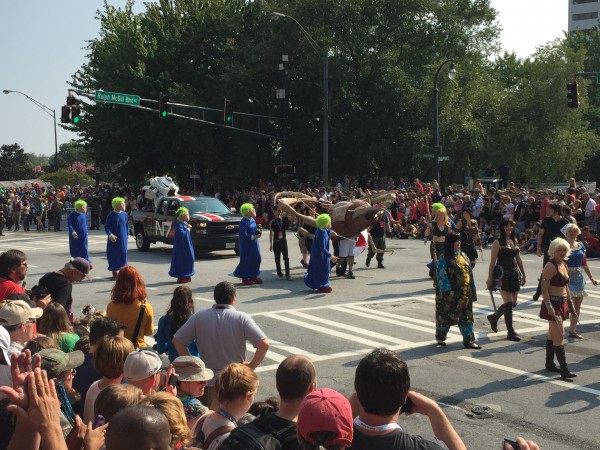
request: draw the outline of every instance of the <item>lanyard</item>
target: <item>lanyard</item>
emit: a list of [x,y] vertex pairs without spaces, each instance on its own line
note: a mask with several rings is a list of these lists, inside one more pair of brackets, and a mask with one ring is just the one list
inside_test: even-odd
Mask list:
[[237,421],[232,415],[222,408],[219,408],[218,413],[229,420],[237,427]]
[[385,431],[395,429],[401,429],[400,425],[396,423],[389,423],[382,425],[376,426],[372,426],[365,423],[358,417],[356,417],[354,421],[354,424],[361,428],[371,431]]

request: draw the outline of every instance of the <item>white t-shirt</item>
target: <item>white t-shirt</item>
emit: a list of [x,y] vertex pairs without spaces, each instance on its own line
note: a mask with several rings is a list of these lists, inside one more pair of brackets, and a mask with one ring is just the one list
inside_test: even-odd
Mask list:
[[94,412],[94,407],[95,401],[97,397],[101,391],[99,384],[101,380],[97,380],[90,386],[87,392],[85,400],[83,416],[83,420],[84,424],[94,420],[95,417]]
[[586,204],[585,209],[585,217],[588,218],[593,216],[596,207],[596,203],[591,197]]

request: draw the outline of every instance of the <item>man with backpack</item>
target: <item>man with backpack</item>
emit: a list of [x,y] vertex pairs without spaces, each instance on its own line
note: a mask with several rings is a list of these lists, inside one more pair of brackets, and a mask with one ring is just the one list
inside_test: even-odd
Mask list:
[[301,450],[296,435],[296,423],[301,403],[305,397],[316,389],[316,369],[308,357],[299,355],[294,355],[288,357],[280,363],[276,373],[276,385],[280,398],[280,406],[278,411],[263,413],[252,422],[242,425],[232,430],[230,435],[221,445],[220,450]]

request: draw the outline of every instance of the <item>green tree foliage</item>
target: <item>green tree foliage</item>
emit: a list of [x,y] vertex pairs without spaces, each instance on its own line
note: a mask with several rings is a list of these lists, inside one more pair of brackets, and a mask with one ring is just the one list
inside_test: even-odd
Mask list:
[[[441,150],[451,160],[442,164],[445,181],[459,181],[465,175],[475,176],[485,165],[507,162],[518,180],[539,181],[572,174],[590,154],[597,152],[596,136],[583,113],[566,110],[564,85],[570,74],[584,66],[585,52],[572,49],[560,41],[542,48],[531,58],[523,61],[510,54],[498,57],[498,30],[489,0],[308,0],[290,2],[281,0],[162,0],[146,4],[145,12],[134,15],[131,1],[121,10],[106,3],[97,16],[101,24],[100,36],[89,43],[89,61],[74,86],[84,90],[102,90],[140,95],[143,99],[158,100],[160,92],[169,94],[173,114],[159,119],[156,102],[142,102],[143,109],[90,101],[80,123],[74,126],[97,165],[121,164],[121,178],[142,181],[150,175],[175,174],[179,180],[187,180],[193,161],[202,172],[204,181],[226,183],[272,177],[273,165],[281,161],[281,145],[279,141],[179,118],[177,114],[221,124],[224,97],[235,101],[234,127],[282,136],[282,121],[257,119],[240,113],[281,117],[286,106],[289,112],[288,162],[297,166],[300,178],[320,174],[322,158],[322,58],[325,48],[329,52],[330,176],[336,178],[349,174],[432,177],[433,161],[422,157],[432,151],[432,92],[435,73],[443,61],[453,57],[459,75],[451,82],[442,70],[438,79]],[[282,55],[289,55],[287,100],[276,100],[274,91],[281,86],[279,65]],[[273,10],[297,19],[301,27],[288,18],[271,19]],[[214,109],[201,112],[175,104],[196,105]]]
[[94,184],[95,182],[93,178],[85,174],[82,174],[76,171],[65,169],[60,169],[54,172],[42,175],[43,180],[51,183],[54,187],[69,186],[80,185],[84,186],[88,186]]
[[6,145],[7,144],[0,146],[0,180],[11,180],[28,179],[32,176],[31,171],[32,165],[28,161],[27,156],[22,148],[18,144]]

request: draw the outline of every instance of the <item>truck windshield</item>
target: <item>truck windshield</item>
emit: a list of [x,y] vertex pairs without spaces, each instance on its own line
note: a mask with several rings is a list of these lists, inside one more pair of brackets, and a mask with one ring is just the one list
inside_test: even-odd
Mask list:
[[187,207],[190,214],[199,213],[209,213],[222,214],[231,212],[226,205],[219,200],[215,198],[207,198],[190,201],[186,201],[181,205]]

